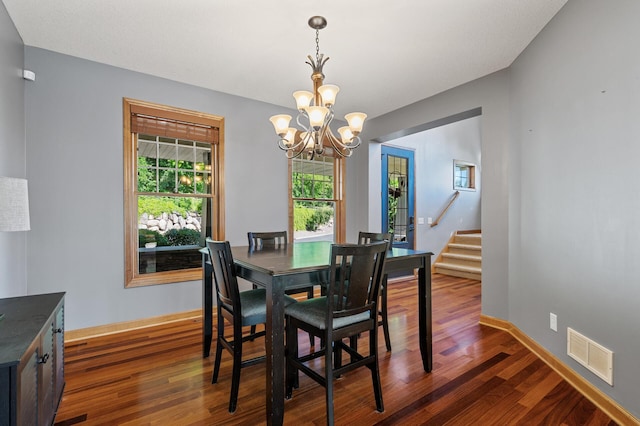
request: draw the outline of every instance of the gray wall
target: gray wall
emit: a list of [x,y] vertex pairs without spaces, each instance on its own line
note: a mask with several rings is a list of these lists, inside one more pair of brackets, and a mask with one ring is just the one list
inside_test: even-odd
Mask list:
[[[22,73],[24,62],[24,51],[22,41],[2,2],[0,2],[0,176],[20,178],[26,177],[25,145],[25,124],[24,91],[25,84],[22,78]],[[26,245],[27,232],[0,232],[0,297],[20,296],[27,292]]]
[[[27,147],[27,169],[30,185],[32,228],[28,235],[29,294],[66,290],[66,326],[70,330],[201,308],[201,282],[193,282],[124,289],[123,166],[122,98],[127,97],[225,116],[226,237],[233,244],[246,244],[246,233],[249,227],[256,229],[287,229],[287,163],[284,154],[276,148],[276,139],[268,117],[283,110],[279,107],[100,64],[27,46],[25,57],[27,67],[37,73],[37,80],[26,87]],[[111,232],[100,232],[106,225]]]
[[[512,164],[510,256],[509,320],[640,418],[640,369],[638,362],[640,355],[640,248],[638,243],[640,200],[636,187],[640,149],[640,58],[638,54],[640,3],[636,0],[613,1],[584,0],[568,3],[511,67],[511,134],[515,160]],[[566,327],[570,327],[614,351],[614,386],[610,387],[566,355]],[[558,314],[558,334],[549,330],[549,312]]]

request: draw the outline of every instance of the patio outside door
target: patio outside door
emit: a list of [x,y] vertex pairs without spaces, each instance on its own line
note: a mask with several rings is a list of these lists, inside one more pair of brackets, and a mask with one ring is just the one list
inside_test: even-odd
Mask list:
[[381,187],[382,193],[382,231],[394,233],[393,247],[414,249],[414,151],[382,145],[382,165],[381,169],[382,183]]

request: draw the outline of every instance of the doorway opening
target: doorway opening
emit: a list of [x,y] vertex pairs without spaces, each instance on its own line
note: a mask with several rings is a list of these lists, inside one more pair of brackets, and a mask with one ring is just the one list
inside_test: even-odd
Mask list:
[[[481,226],[482,170],[481,145],[481,107],[468,111],[382,136],[372,140],[381,144],[370,144],[370,164],[376,164],[370,170],[370,183],[369,194],[380,196],[380,201],[373,199],[369,207],[370,223],[368,228],[395,232],[395,248],[404,239],[411,241],[414,249],[436,253],[436,257],[447,248],[452,235],[460,231],[479,231]],[[390,161],[391,157],[401,157],[404,150],[414,155],[413,177],[409,180],[409,172],[404,173],[403,159]],[[403,200],[405,186],[408,194],[415,194],[412,199]],[[456,192],[460,192],[453,206],[447,207]]]

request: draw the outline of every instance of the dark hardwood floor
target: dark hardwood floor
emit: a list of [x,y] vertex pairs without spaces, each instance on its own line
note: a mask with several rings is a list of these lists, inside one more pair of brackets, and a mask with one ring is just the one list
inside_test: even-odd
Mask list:
[[[480,313],[480,282],[434,274],[433,279],[433,325],[434,355],[433,372],[425,373],[422,368],[417,338],[417,292],[415,280],[390,283],[389,306],[392,352],[386,352],[380,329],[379,349],[385,413],[376,413],[370,374],[367,369],[351,372],[336,382],[335,403],[336,425],[616,425],[611,419],[575,390],[556,373],[506,332],[478,324]],[[237,410],[233,415],[227,412],[230,387],[231,356],[224,352],[218,385],[211,385],[213,356],[203,359],[201,355],[201,323],[197,321],[180,321],[174,323],[69,343],[65,347],[66,387],[55,425],[249,425],[264,424],[265,389],[264,364],[243,368]],[[285,405],[285,423],[291,425],[325,425],[324,388],[302,375],[299,388]],[[263,339],[246,346],[247,355],[262,351]],[[300,344],[308,343],[306,336],[301,336]]]

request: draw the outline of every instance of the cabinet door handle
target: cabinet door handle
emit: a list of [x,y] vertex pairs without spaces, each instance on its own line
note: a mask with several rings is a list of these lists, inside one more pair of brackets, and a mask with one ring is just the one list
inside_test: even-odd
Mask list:
[[47,353],[45,353],[42,357],[38,359],[38,364],[46,364],[49,358],[49,354]]

